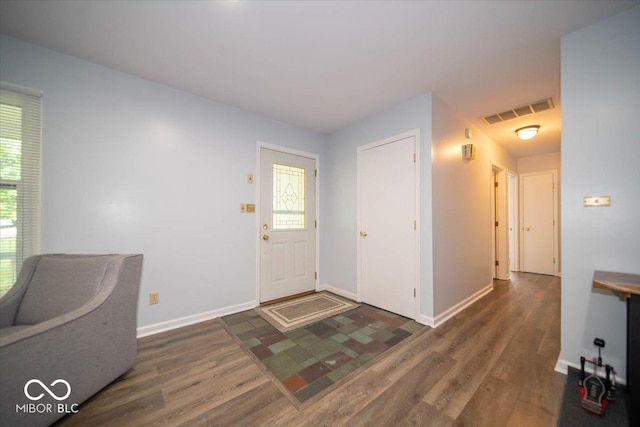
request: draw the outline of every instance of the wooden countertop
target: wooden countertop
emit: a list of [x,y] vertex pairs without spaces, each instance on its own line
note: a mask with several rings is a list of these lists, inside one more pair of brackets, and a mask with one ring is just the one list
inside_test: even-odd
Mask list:
[[630,297],[631,294],[640,295],[640,274],[630,274],[613,272],[599,271],[595,271],[593,278],[593,287],[595,288],[611,290],[622,293],[624,297]]

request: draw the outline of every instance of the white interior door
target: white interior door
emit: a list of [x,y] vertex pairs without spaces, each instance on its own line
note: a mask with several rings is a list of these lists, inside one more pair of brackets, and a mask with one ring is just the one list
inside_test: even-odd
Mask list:
[[260,257],[260,302],[263,302],[315,290],[316,233],[316,208],[315,159],[281,152],[265,148],[260,148],[260,225],[261,233],[259,242],[261,246]]
[[359,248],[360,257],[359,280],[361,301],[410,318],[415,318],[416,259],[416,232],[415,228],[416,210],[416,164],[413,159],[416,149],[416,138],[412,136],[359,151],[358,162],[359,207],[360,225]]
[[526,272],[554,275],[554,231],[555,227],[554,202],[554,172],[542,172],[544,173],[526,174],[521,175],[522,185],[522,251],[522,270]]
[[517,183],[516,185],[517,180],[516,175],[508,174],[508,192],[509,196],[508,205],[508,226],[509,246],[508,250],[509,254],[509,271],[518,271],[519,267],[518,266],[516,251],[517,227],[517,211],[516,207]]

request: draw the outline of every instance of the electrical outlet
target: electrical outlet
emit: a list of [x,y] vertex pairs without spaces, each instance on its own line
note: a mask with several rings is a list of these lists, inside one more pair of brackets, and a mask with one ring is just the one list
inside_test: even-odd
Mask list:
[[149,304],[152,305],[159,304],[159,292],[154,292],[149,294]]

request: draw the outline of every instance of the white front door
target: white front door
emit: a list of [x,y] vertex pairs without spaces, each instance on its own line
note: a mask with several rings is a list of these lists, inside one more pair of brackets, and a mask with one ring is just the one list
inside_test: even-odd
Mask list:
[[413,159],[416,152],[416,139],[414,135],[358,151],[358,180],[360,225],[359,236],[359,286],[362,301],[381,308],[414,319],[416,315],[415,303],[417,238],[416,223],[416,164]]
[[522,257],[522,270],[526,272],[554,275],[554,231],[555,227],[554,220],[554,185],[554,172],[544,172],[542,173],[522,174],[522,201],[523,205],[522,216],[522,244],[523,248]]
[[263,302],[315,290],[316,235],[316,203],[315,160],[311,158],[295,155],[260,147],[260,244],[260,302]]

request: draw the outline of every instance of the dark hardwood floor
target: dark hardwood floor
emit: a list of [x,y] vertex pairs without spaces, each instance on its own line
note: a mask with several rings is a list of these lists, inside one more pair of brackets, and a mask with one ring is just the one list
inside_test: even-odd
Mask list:
[[401,344],[388,355],[353,377],[333,392],[298,411],[292,404],[225,331],[217,319],[145,338],[139,340],[139,359],[134,368],[81,406],[79,413],[64,418],[58,424],[62,426],[82,425],[137,426],[169,425],[202,426],[337,426],[395,426],[399,425],[436,426],[462,425],[485,426],[555,426],[561,400],[565,377],[553,371],[559,352],[560,318],[560,280],[556,277],[518,273],[508,282],[496,281],[494,291],[438,328],[428,330],[409,342]]

